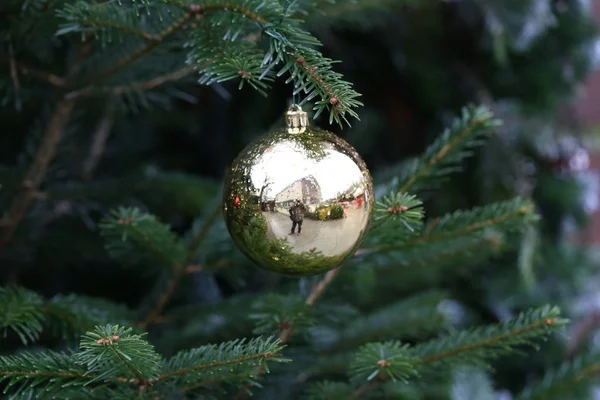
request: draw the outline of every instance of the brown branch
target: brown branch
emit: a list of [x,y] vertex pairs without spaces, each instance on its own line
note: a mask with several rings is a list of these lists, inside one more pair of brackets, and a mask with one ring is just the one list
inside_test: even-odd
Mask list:
[[57,88],[63,87],[65,83],[64,79],[57,75],[32,67],[21,62],[11,57],[0,56],[0,60],[7,63],[11,69],[11,70],[15,69],[22,74],[26,76],[30,76],[45,82]]
[[[341,266],[326,273],[325,277],[314,286],[305,301],[305,304],[313,307],[317,300],[322,296],[329,285],[330,285],[341,270]],[[293,334],[293,327],[289,326],[281,330],[279,337],[280,342],[283,344],[287,343]],[[265,371],[263,365],[257,367],[252,376],[256,377]],[[247,396],[247,392],[241,390],[234,399],[242,399]]]
[[105,149],[105,146],[114,124],[114,104],[110,102],[107,107],[105,114],[98,125],[92,139],[88,156],[84,161],[82,166],[82,170],[80,175],[83,180],[87,180],[90,179],[100,160]]
[[157,34],[148,39],[148,43],[147,43],[110,66],[94,75],[91,76],[79,85],[78,87],[84,87],[115,73],[126,67],[131,63],[137,60],[150,52],[158,46],[169,36],[184,26],[186,22],[192,18],[195,14],[192,12],[188,12],[173,24]]
[[177,81],[199,70],[198,66],[186,66],[182,68],[174,71],[151,79],[146,81],[138,82],[128,85],[117,86],[110,89],[110,92],[115,95],[119,95],[126,92],[133,91],[150,90],[167,83]]
[[355,390],[349,400],[353,400],[357,399],[380,386],[382,382],[382,381],[379,380],[375,381],[367,382]]
[[20,93],[21,91],[21,87],[19,78],[18,74],[18,70],[14,56],[14,50],[11,42],[9,46],[10,57],[9,64],[11,79],[12,79],[15,92],[16,104],[17,110],[21,110],[21,100],[20,102],[21,97]]
[[221,214],[222,209],[220,203],[212,212],[205,223],[203,229],[196,235],[189,248],[188,253],[186,259],[186,264],[192,260],[200,246],[206,238],[212,226],[216,221]]
[[74,108],[75,102],[71,100],[62,99],[57,105],[34,159],[27,172],[24,180],[21,185],[20,191],[13,201],[6,216],[0,222],[0,247],[9,241],[17,227],[26,214],[29,208],[34,201],[38,190],[45,177],[48,166],[54,157],[57,146]]
[[140,81],[125,85],[111,86],[95,88],[89,87],[78,91],[74,91],[68,94],[68,98],[83,98],[95,95],[96,94],[105,94],[118,96],[128,92],[136,91],[151,90],[168,83],[177,81],[199,70],[201,68],[197,66],[186,66],[182,68],[153,78],[145,81]]
[[[160,294],[154,307],[148,314],[145,319],[137,325],[142,330],[146,330],[148,326],[156,321],[163,311],[183,278],[189,273],[187,265],[194,257],[198,249],[207,236],[212,226],[220,214],[221,209],[219,205],[210,215],[201,231],[195,237],[190,246],[184,263],[173,266],[173,274],[164,291]],[[194,266],[194,272],[200,272],[203,268],[200,266]]]
[[178,268],[174,272],[165,289],[159,296],[153,309],[149,312],[147,316],[143,321],[138,324],[139,330],[146,330],[149,325],[153,323],[160,315],[168,303],[182,279],[185,275],[185,268]]
[[[305,304],[309,306],[313,306],[316,302],[324,293],[327,287],[330,285],[341,270],[341,267],[332,270],[327,272],[324,278],[315,285],[312,289],[309,295],[305,301]],[[280,332],[279,338],[282,343],[287,343],[291,336],[293,332],[293,327],[287,327]]]
[[60,88],[64,86],[65,82],[63,78],[57,75],[41,70],[30,67],[17,63],[17,67],[20,72],[24,75],[33,77],[46,82],[55,87]]
[[593,330],[597,328],[600,324],[600,311],[594,311],[575,324],[573,331],[570,336],[570,339],[567,348],[567,353],[569,357],[573,357],[585,341],[589,339],[589,336]]

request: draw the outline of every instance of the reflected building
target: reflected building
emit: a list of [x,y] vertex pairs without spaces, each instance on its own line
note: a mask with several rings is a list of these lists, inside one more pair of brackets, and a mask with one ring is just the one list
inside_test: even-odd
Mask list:
[[289,185],[276,195],[275,198],[276,207],[287,209],[298,199],[312,212],[322,200],[322,195],[320,186],[314,176],[310,175],[308,176],[296,181]]

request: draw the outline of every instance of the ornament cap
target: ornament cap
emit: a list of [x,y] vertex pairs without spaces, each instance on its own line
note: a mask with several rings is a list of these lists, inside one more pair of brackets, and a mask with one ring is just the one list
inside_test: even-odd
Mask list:
[[308,114],[297,104],[292,104],[289,108],[285,116],[287,128],[289,133],[296,134],[305,132],[309,124]]

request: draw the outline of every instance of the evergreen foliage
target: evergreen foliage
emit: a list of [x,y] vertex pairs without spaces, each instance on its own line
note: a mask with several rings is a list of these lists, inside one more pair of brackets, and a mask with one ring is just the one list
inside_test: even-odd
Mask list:
[[[4,269],[0,289],[0,322],[4,335],[0,344],[0,384],[9,399],[185,399],[302,398],[315,400],[377,398],[479,400],[495,399],[495,390],[506,387],[520,399],[586,399],[598,370],[598,355],[579,342],[572,358],[565,361],[564,327],[572,315],[571,297],[591,275],[593,261],[564,254],[561,235],[547,234],[555,210],[542,201],[555,195],[511,187],[518,178],[496,181],[493,174],[478,189],[487,195],[462,194],[464,184],[485,162],[485,155],[508,146],[512,162],[527,160],[521,147],[535,148],[513,132],[526,119],[505,112],[493,98],[517,97],[525,109],[551,112],[590,68],[581,43],[592,42],[593,33],[581,7],[571,0],[566,12],[555,2],[541,0],[555,19],[555,26],[539,26],[534,38],[523,39],[533,6],[511,1],[504,4],[399,0],[124,0],[116,2],[31,0],[3,2],[0,12],[0,92],[10,145],[0,151],[0,210],[0,259]],[[414,81],[427,120],[431,108],[440,109],[427,131],[447,125],[438,135],[424,139],[421,155],[393,154],[393,162],[375,172],[376,198],[372,227],[362,248],[344,265],[321,276],[290,280],[255,269],[233,245],[221,220],[220,182],[194,173],[190,158],[212,164],[220,138],[211,131],[202,154],[195,148],[187,159],[180,128],[198,123],[186,118],[181,99],[193,103],[208,92],[192,92],[192,83],[209,86],[225,98],[246,84],[262,95],[274,94],[283,83],[326,124],[343,127],[359,117],[360,95],[346,75],[364,75],[390,81],[365,71],[360,52],[342,67],[334,59],[349,57],[330,43],[337,34],[355,45],[354,33],[383,34],[386,57],[369,63],[402,65],[396,45],[402,46],[411,66],[403,68],[405,81]],[[476,37],[486,56],[477,63],[486,73],[476,79],[453,79],[448,71],[462,68],[457,61],[447,68],[431,67],[432,52],[423,43],[428,28],[435,39],[445,38],[445,19],[461,14],[466,30],[485,25]],[[32,283],[19,271],[48,263],[61,272],[59,282]],[[244,142],[272,117],[251,108],[230,121],[246,125]],[[349,138],[376,139],[374,125],[373,111],[367,105]],[[154,134],[162,128],[183,142],[171,152]],[[548,58],[570,59],[570,79],[562,63],[538,73]],[[85,279],[69,276],[73,264],[86,265]],[[484,84],[489,88],[467,96],[465,88]],[[449,121],[449,111],[474,101]],[[387,154],[398,149],[386,142],[378,151]],[[525,351],[528,365],[513,357]],[[530,187],[547,181],[530,177]],[[452,99],[441,93],[447,83]],[[511,168],[506,159],[496,170]]]

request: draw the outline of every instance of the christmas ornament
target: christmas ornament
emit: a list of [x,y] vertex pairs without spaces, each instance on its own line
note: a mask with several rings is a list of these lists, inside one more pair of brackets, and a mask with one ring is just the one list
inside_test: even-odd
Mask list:
[[262,268],[291,276],[305,276],[319,274],[335,268],[354,253],[363,240],[369,225],[374,202],[372,179],[366,166],[356,151],[346,142],[332,133],[309,126],[307,114],[297,105],[292,105],[286,115],[286,127],[270,132],[251,143],[236,158],[226,178],[224,189],[224,215],[228,229],[234,241],[244,253]]

